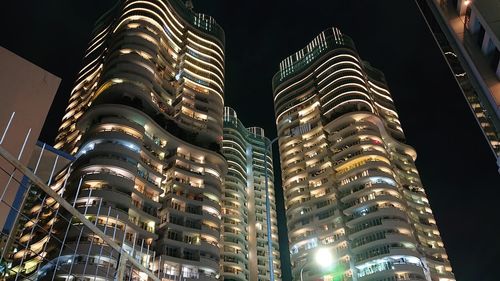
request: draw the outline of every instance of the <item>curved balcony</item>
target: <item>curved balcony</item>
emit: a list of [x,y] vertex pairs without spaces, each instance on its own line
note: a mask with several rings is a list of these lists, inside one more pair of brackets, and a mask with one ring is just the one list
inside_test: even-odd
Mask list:
[[229,237],[234,237],[238,239],[242,239],[244,240],[246,236],[246,233],[242,231],[237,231],[232,229],[228,229],[226,228],[232,226],[230,225],[222,227],[222,233],[224,236],[224,237],[228,236]]
[[129,208],[132,206],[131,199],[131,193],[126,193],[112,188],[110,189],[93,189],[90,198],[90,190],[81,190],[78,199],[92,198],[95,203],[100,200],[95,198],[102,198],[102,202],[114,203],[115,206],[119,206]]
[[175,193],[168,193],[165,195],[165,199],[172,198],[179,199],[177,200],[185,201],[190,204],[193,204],[199,206],[208,206],[213,208],[219,211],[220,212],[221,211],[221,207],[219,203],[199,193],[193,196],[192,197],[193,194],[188,193],[184,195],[183,193],[179,192]]
[[[226,271],[225,271],[221,274],[223,274],[225,280],[235,280],[244,281],[248,280],[243,270],[237,273]],[[244,264],[240,264],[238,265],[244,266]],[[230,265],[229,263],[228,265]]]
[[[162,259],[162,260],[171,262],[173,263],[191,265],[191,266],[209,268],[216,272],[218,272],[219,268],[219,263],[218,261],[214,259],[201,256],[196,256],[192,257],[188,256],[183,256],[179,253],[177,256],[169,255],[164,255],[166,254],[161,255]],[[210,279],[205,279],[211,281],[217,279],[212,279],[208,278]]]
[[359,281],[378,280],[382,280],[388,278],[394,277],[395,272],[401,272],[410,273],[413,275],[408,280],[407,278],[401,279],[397,279],[395,280],[422,281],[428,280],[424,277],[426,276],[423,270],[420,266],[414,264],[408,263],[410,264],[392,264],[382,267],[376,268],[370,273],[358,278]]
[[84,177],[85,181],[102,181],[107,183],[112,186],[115,186],[121,190],[124,190],[132,192],[134,189],[134,183],[133,179],[131,179],[123,175],[109,171],[110,172],[104,171],[95,171],[97,172],[87,174],[86,173]]
[[[386,178],[390,180],[396,184],[396,182],[393,175],[389,173],[381,171],[377,169],[369,169],[371,170],[366,170],[366,172],[365,173],[361,173],[352,176],[353,178],[348,177],[343,180],[340,180],[340,184],[338,187],[339,192],[344,192],[350,188],[357,186],[362,182],[367,182],[371,178]],[[353,177],[356,176],[356,178]],[[348,182],[343,182],[346,181]]]
[[108,130],[102,130],[90,132],[85,136],[84,141],[88,141],[96,139],[110,139],[121,140],[135,145],[138,147],[143,140],[139,137],[126,132],[120,129],[110,129]]
[[366,263],[374,260],[377,259],[390,256],[416,256],[416,257],[420,256],[420,255],[417,250],[412,248],[394,247],[389,247],[389,250],[386,252],[382,252],[378,254],[374,254],[373,256],[357,261],[355,261],[355,266],[358,266],[364,263]]
[[[393,233],[385,233],[383,238],[377,239],[379,238],[372,238],[373,240],[370,239],[356,247],[352,247],[351,251],[355,254],[358,254],[368,250],[368,249],[379,246],[386,245],[393,243],[405,243],[414,245],[418,244],[416,240],[408,234],[408,235]],[[369,232],[362,236],[368,238],[376,232]]]
[[131,159],[138,162],[140,159],[140,155],[137,151],[133,150],[126,146],[113,143],[97,143],[99,144],[95,144],[94,148],[91,153],[101,154],[105,154],[104,153],[108,154],[121,155],[123,156]]
[[[229,247],[229,245],[224,245],[224,247],[221,251],[221,255],[225,255],[223,256],[227,259],[228,258],[240,261],[246,261],[246,256],[248,252],[248,251],[242,249],[238,250],[237,250],[233,248]],[[239,245],[238,248],[240,247]]]
[[371,193],[377,193],[384,192],[392,194],[397,194],[402,197],[400,191],[396,186],[386,183],[377,183],[367,182],[361,185],[354,187],[349,191],[345,191],[342,193],[341,202],[345,203],[367,195]]
[[154,222],[157,223],[160,221],[156,213],[157,208],[148,208],[144,206],[138,205],[133,201],[132,200],[132,205],[129,209],[130,215],[135,215],[133,213],[137,214],[140,218],[149,220]]
[[400,210],[400,209],[393,207],[388,207],[384,208],[381,208],[377,210],[370,212],[369,212],[364,215],[357,216],[352,218],[346,222],[346,226],[350,227],[351,228],[355,226],[357,224],[363,222],[361,221],[371,220],[380,217],[398,217],[404,220],[408,220],[408,216],[406,212]]
[[210,252],[215,255],[219,255],[220,251],[218,244],[214,244],[203,241],[202,240],[200,246],[199,244],[199,249],[202,251],[206,252]]
[[364,229],[353,232],[348,235],[349,239],[353,240],[358,238],[362,236],[368,235],[371,233],[383,230],[390,229],[404,229],[411,233],[412,229],[412,228],[410,224],[406,220],[392,219],[387,219],[383,218],[385,219],[379,219],[381,220],[380,224],[373,225],[365,228]]
[[153,164],[152,163],[152,162],[145,158],[141,157],[140,160],[140,166],[146,170],[148,174],[152,174],[156,178],[165,178],[164,174],[163,176],[163,171],[157,166]]
[[67,276],[66,272],[71,272],[71,275],[77,278],[86,278],[89,276],[96,277],[96,280],[110,281],[114,280],[115,268],[112,266],[101,264],[103,265],[89,264],[85,264],[85,262],[80,262],[75,264],[67,263],[58,266],[61,268],[57,271],[57,276],[61,278],[66,278]]
[[206,224],[202,224],[201,226],[201,230],[202,232],[212,236],[215,237],[220,237],[220,232],[221,232],[220,228],[217,228],[205,225]]
[[97,156],[93,156],[87,161],[88,165],[101,165],[107,167],[118,167],[130,172],[134,174],[137,169],[137,162],[121,157],[113,156],[109,155],[107,156],[99,155],[95,155]]
[[180,217],[184,217],[193,219],[198,221],[199,220],[203,220],[210,221],[216,224],[220,224],[220,219],[216,216],[209,213],[201,210],[197,211],[192,210],[192,211],[186,209],[184,210],[178,210],[171,207],[166,207],[166,209],[168,209],[171,214],[174,214]]
[[[343,210],[344,214],[348,216],[352,215],[356,211],[358,211],[367,208],[374,205],[388,203],[394,203],[400,205],[404,205],[402,199],[396,197],[392,194],[389,194],[385,192],[379,192],[379,194],[373,195],[374,193],[369,194],[374,196],[369,196],[361,197],[365,200],[360,200],[360,199],[349,202],[351,203],[346,203],[346,207],[347,206],[353,205]],[[364,199],[367,197],[372,199]]]
[[375,159],[380,159],[380,161],[385,160],[389,163],[389,157],[385,152],[370,146],[374,145],[363,145],[359,144],[345,149],[340,152],[334,154],[331,159],[333,167],[337,170],[341,169],[341,166],[350,162],[356,162],[355,160],[371,156]]

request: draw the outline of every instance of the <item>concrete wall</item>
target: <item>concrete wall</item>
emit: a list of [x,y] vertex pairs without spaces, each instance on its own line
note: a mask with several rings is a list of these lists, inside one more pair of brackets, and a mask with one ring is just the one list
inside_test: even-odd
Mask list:
[[[16,112],[3,141],[0,145],[12,154],[17,157],[21,150],[28,132],[29,136],[25,145],[21,160],[26,166],[28,163],[61,80],[61,79],[5,49],[0,46],[0,138],[1,138],[13,112]],[[0,196],[4,194],[0,206],[0,231],[4,228],[6,218],[17,191],[22,178],[19,173],[9,182],[9,175],[14,169],[0,157]]]

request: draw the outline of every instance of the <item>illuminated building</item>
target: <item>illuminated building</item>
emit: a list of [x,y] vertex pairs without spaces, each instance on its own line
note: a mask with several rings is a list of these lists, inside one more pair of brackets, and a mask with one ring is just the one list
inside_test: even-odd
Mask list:
[[[455,280],[442,240],[415,165],[416,151],[404,142],[405,137],[383,74],[361,60],[351,39],[335,28],[330,28],[321,33],[303,49],[281,61],[279,71],[273,78],[274,103],[279,140],[283,190],[285,201],[293,280],[300,280],[301,270],[305,280],[355,280],[360,281],[433,280],[446,281]],[[317,267],[312,256],[319,249],[328,249],[335,258],[334,264],[324,270]]]
[[221,253],[222,273],[224,280],[242,280],[270,280],[269,271],[269,257],[266,212],[265,179],[264,169],[267,169],[270,195],[271,215],[271,236],[273,251],[273,266],[275,280],[280,280],[281,275],[277,223],[273,178],[273,168],[269,140],[265,137],[263,128],[253,127],[247,128],[242,124],[234,110],[228,106],[224,108],[224,129],[223,152],[227,160],[228,169],[223,190],[223,210],[222,214],[223,220],[222,240],[223,246]]
[[445,59],[469,105],[495,156],[500,170],[500,27],[497,23],[500,19],[500,4],[494,0],[415,0],[419,7]]
[[[113,237],[128,252],[135,250],[138,260],[164,280],[215,280],[220,274],[219,252],[220,242],[222,178],[226,172],[226,162],[222,155],[224,72],[224,33],[212,17],[195,13],[179,0],[123,0],[99,19],[84,58],[84,65],[79,73],[60,127],[55,147],[68,152],[76,157],[65,193],[70,202],[91,221],[101,228],[114,229]],[[98,268],[117,264],[117,257],[101,258],[102,247],[91,247],[100,243],[99,238],[68,232],[66,242],[75,252],[63,250],[60,256],[69,261],[60,265],[56,277],[65,278],[66,271],[82,279],[112,280],[114,274]],[[136,279],[141,273],[133,272]]]

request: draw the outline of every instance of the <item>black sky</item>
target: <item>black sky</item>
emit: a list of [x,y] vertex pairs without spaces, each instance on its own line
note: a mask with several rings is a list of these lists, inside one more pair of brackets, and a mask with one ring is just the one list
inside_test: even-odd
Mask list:
[[[500,258],[500,221],[497,206],[500,195],[500,179],[494,158],[465,101],[412,0],[324,0],[312,1],[286,0],[262,1],[216,0],[194,0],[195,10],[213,16],[226,32],[226,104],[236,109],[245,125],[264,127],[270,139],[276,135],[272,100],[271,79],[282,59],[303,47],[322,30],[335,25],[354,39],[361,57],[385,73],[395,101],[408,142],[418,151],[417,164],[458,281],[498,281],[494,265]],[[61,77],[62,83],[45,125],[41,140],[52,144],[85,50],[94,21],[116,0],[9,0],[0,5],[0,45]],[[280,230],[283,262],[287,263],[286,234],[281,223]],[[286,269],[282,280],[291,280]]]

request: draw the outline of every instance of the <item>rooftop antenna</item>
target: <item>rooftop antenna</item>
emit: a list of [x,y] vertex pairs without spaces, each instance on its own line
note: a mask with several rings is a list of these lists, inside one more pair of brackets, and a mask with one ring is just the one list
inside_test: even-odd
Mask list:
[[194,9],[193,8],[193,4],[191,0],[187,0],[185,3],[186,8],[190,10]]

